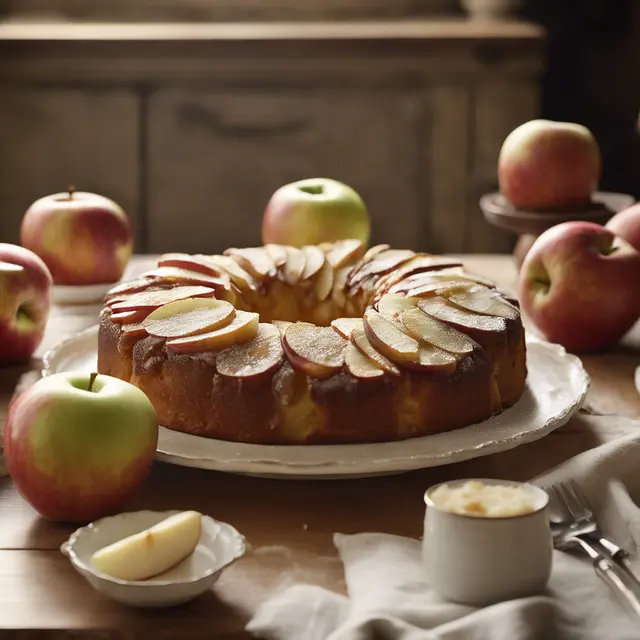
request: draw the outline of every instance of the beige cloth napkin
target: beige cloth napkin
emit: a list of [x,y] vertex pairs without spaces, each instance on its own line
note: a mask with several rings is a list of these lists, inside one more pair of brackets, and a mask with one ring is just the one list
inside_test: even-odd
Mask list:
[[[286,587],[261,606],[246,628],[257,637],[273,640],[623,640],[640,640],[640,623],[630,618],[584,557],[555,551],[552,576],[547,591],[539,596],[505,602],[479,609],[446,602],[434,593],[421,566],[421,541],[378,533],[363,533],[354,535],[335,534],[334,541],[344,566],[348,598],[315,586],[297,584]],[[640,505],[640,421],[639,432],[577,455],[534,481],[543,485],[569,478],[577,479],[593,502],[604,531],[633,554],[640,545],[640,509],[632,498]]]

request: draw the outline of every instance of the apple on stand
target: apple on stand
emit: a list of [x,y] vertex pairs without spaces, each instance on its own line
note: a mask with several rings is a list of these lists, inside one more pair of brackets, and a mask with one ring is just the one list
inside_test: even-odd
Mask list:
[[636,204],[618,213],[607,222],[606,227],[614,233],[628,242],[640,252],[640,202]]
[[548,340],[559,343],[571,351],[577,352],[597,350],[615,345],[635,323],[640,315],[640,253],[627,242],[604,227],[591,222],[575,221],[556,225],[539,236],[526,256],[520,272],[519,289],[519,300],[524,311]]
[[352,238],[362,241],[366,246],[370,235],[370,220],[366,206],[359,194],[349,186],[335,180],[323,178],[312,178],[288,184],[278,189],[271,197],[264,213],[262,225],[262,237],[264,244],[279,244],[299,247],[337,241]]
[[114,512],[135,492],[148,475],[155,455],[158,436],[158,425],[155,410],[145,394],[132,384],[110,376],[68,371],[43,378],[20,394],[10,407],[4,434],[4,444],[8,470],[21,496],[43,517],[60,522],[87,522]]
[[56,285],[85,285],[115,283],[121,278],[132,252],[132,233],[129,219],[121,207],[111,200],[96,194],[76,191],[71,186],[68,191],[41,198],[32,204],[23,217],[20,233],[21,244],[41,257],[48,266]]
[[42,341],[49,312],[52,277],[45,263],[31,251],[16,245],[0,243],[0,366],[29,359]]
[[579,124],[538,119],[524,123],[509,134],[502,145],[498,163],[498,174],[500,191],[513,206],[521,210],[537,211],[589,203],[593,193],[597,190],[601,176],[602,161],[599,147],[590,130]]

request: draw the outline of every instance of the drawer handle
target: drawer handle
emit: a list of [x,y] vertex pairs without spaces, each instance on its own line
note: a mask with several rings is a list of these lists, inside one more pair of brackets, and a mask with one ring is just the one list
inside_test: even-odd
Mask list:
[[286,121],[266,123],[239,123],[225,122],[222,116],[196,104],[183,104],[179,110],[179,119],[188,126],[202,126],[210,130],[219,137],[238,138],[245,138],[272,137],[297,134],[308,128],[308,122],[301,119],[295,119]]

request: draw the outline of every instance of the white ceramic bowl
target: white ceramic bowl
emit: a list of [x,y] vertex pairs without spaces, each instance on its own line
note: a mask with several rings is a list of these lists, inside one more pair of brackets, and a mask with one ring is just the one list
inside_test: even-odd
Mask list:
[[202,532],[196,550],[182,562],[163,574],[143,581],[129,581],[113,578],[102,573],[94,567],[91,559],[94,552],[125,537],[147,529],[179,511],[156,512],[151,510],[125,513],[101,519],[75,531],[61,547],[62,553],[68,557],[74,567],[96,590],[121,603],[137,607],[164,607],[182,604],[209,590],[223,570],[246,553],[248,544],[243,536],[232,526],[207,516],[202,516]]
[[445,483],[452,488],[473,479],[489,485],[520,486],[528,494],[534,506],[534,511],[520,515],[501,517],[483,517],[456,514],[443,510],[434,504],[430,497],[440,484],[430,487],[425,494],[426,507],[423,543],[423,558],[431,585],[443,597],[456,602],[480,606],[543,592],[551,573],[553,544],[547,512],[548,496],[545,491],[531,484],[499,480],[468,478]]

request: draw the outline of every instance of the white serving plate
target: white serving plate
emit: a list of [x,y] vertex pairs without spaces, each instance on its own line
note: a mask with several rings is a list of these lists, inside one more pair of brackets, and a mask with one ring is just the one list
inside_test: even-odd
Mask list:
[[103,301],[105,294],[118,283],[115,283],[104,283],[92,285],[54,285],[52,288],[52,302],[59,305],[74,304],[89,304]]
[[96,590],[121,603],[137,607],[164,607],[182,604],[209,590],[225,568],[244,555],[248,548],[245,538],[232,526],[207,516],[202,516],[202,531],[197,547],[190,556],[163,574],[141,581],[130,581],[113,578],[102,573],[93,566],[92,557],[94,552],[128,536],[144,531],[179,511],[164,512],[146,511],[128,512],[104,518],[76,530],[61,547],[61,552],[69,558],[73,566]]
[[[389,474],[449,464],[504,451],[539,439],[566,423],[584,402],[589,386],[589,378],[579,358],[566,352],[561,346],[545,342],[534,336],[527,335],[529,373],[525,392],[516,405],[500,414],[480,423],[448,432],[396,442],[364,444],[330,445],[256,445],[209,439],[160,428],[157,459],[178,465],[229,472],[273,477],[322,478],[358,477]],[[97,327],[92,327],[52,349],[44,357],[44,375],[73,370],[96,371]]]

